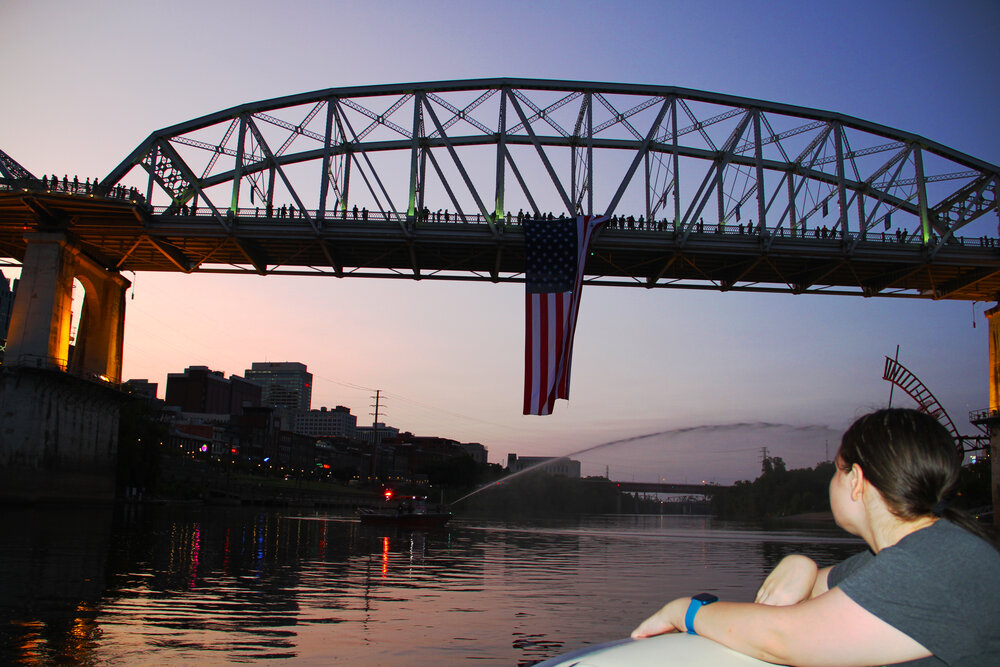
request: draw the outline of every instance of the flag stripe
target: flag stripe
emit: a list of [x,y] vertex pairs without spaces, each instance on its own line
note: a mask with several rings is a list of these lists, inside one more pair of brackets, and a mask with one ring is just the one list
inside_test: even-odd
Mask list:
[[539,303],[539,368],[536,407],[543,406],[547,398],[544,391],[548,385],[551,372],[552,353],[551,348],[551,304],[549,298],[540,298]]
[[[538,356],[535,350],[538,340],[538,336],[524,336],[524,372],[525,376],[524,389],[524,414],[528,415],[533,414],[535,383],[528,382],[527,378],[535,377],[535,360]],[[535,301],[529,293],[528,298],[524,300],[524,321],[525,331],[531,331],[534,327],[535,318],[534,313]]]

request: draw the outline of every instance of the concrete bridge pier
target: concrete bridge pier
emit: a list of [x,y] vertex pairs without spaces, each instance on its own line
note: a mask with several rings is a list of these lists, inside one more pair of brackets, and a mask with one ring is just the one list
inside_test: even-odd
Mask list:
[[[116,272],[108,271],[85,255],[61,232],[33,232],[25,235],[27,244],[9,329],[5,360],[7,364],[69,370],[79,375],[89,374],[115,382],[121,381],[125,304],[125,292],[131,283]],[[73,278],[79,279],[85,291],[72,365],[69,359],[69,342],[72,313]]]
[[[35,232],[24,235],[27,244],[11,320],[4,363],[0,371],[0,502],[61,502],[108,501],[114,498],[119,416],[119,409],[124,396],[115,386],[121,379],[125,303],[125,290],[131,284],[116,272],[109,272],[84,254],[62,232]],[[72,313],[72,287],[74,278],[79,279],[85,292],[74,352],[70,355],[69,341]]]

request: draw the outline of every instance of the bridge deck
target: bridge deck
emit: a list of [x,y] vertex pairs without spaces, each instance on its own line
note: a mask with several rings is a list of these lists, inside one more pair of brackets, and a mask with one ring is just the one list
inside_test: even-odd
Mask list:
[[[220,219],[203,210],[171,215],[120,198],[49,193],[0,191],[0,255],[22,260],[28,231],[65,231],[97,262],[111,269],[134,271],[187,271],[383,277],[523,282],[524,244],[522,229],[514,222],[493,228],[480,218],[470,216],[466,222],[408,221],[402,215],[336,218],[331,211],[323,221],[315,210],[291,217],[267,217],[261,209],[245,209],[232,219]],[[686,236],[665,228],[606,228],[595,241],[587,268],[590,283],[702,289],[844,294],[991,301],[1000,293],[1000,249],[993,238],[956,239],[938,247],[898,239],[894,234],[869,233],[866,238],[821,238],[810,228],[805,237],[771,232],[749,234],[738,228],[707,225]]]

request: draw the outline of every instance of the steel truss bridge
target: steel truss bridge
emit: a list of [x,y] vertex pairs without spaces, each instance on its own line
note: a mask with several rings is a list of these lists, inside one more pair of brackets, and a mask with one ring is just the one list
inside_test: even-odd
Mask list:
[[0,255],[23,260],[26,230],[62,230],[91,259],[110,270],[208,272],[522,282],[525,252],[520,222],[523,218],[604,213],[613,219],[595,241],[586,268],[589,283],[648,287],[988,300],[1000,294],[1000,244],[997,239],[998,167],[913,134],[837,113],[674,87],[507,78],[336,88],[246,104],[155,131],[103,179],[36,177],[0,151]]

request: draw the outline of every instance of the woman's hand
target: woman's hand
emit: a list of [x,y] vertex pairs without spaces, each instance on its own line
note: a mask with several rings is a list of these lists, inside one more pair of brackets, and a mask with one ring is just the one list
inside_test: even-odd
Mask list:
[[675,631],[685,631],[683,621],[687,608],[691,601],[690,597],[674,599],[640,624],[631,634],[632,639],[637,639]]
[[805,556],[793,554],[785,557],[767,577],[759,589],[755,601],[757,603],[775,606],[787,606],[796,604],[810,597],[817,579],[818,568],[814,561]]

